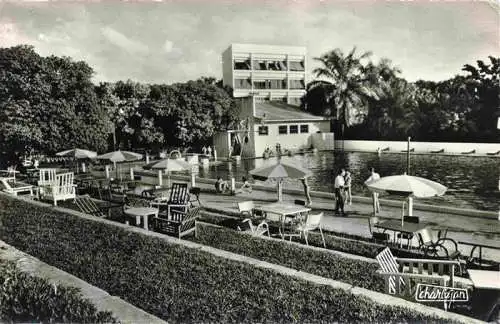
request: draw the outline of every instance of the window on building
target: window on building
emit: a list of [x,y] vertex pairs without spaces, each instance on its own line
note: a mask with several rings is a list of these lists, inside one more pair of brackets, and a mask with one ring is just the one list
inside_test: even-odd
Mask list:
[[234,82],[234,88],[237,89],[251,89],[251,83],[250,79],[235,79]]
[[258,129],[258,134],[263,136],[267,136],[268,134],[268,126],[259,126]]
[[305,89],[305,84],[304,80],[289,80],[290,86],[289,88],[292,89]]
[[310,125],[304,124],[302,125],[300,125],[300,133],[309,133],[309,128],[308,126]]
[[303,71],[305,70],[305,66],[304,61],[290,61],[289,64],[290,64],[289,69],[290,67],[290,71]]
[[267,70],[269,69],[268,65],[269,66],[268,62],[267,62],[263,60],[254,60],[252,64],[253,70]]
[[298,132],[298,125],[290,125],[289,129],[290,127],[289,133],[292,134],[297,134]]
[[288,134],[288,126],[284,125],[280,125],[278,128],[278,133],[282,135],[283,134]]
[[234,62],[233,66],[234,70],[250,70],[250,60],[248,59],[235,59]]
[[268,82],[264,80],[260,81],[254,81],[253,85],[254,89],[268,89]]
[[286,80],[269,80],[270,89],[286,89]]

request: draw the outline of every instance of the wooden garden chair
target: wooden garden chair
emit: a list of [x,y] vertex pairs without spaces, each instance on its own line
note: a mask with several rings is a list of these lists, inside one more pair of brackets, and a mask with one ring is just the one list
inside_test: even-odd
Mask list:
[[68,173],[56,174],[54,182],[44,187],[43,193],[41,198],[46,199],[53,201],[55,207],[57,205],[57,201],[63,200],[74,199],[76,198],[76,186],[74,183],[74,175],[73,171]]
[[188,183],[173,183],[170,192],[170,196],[166,202],[162,201],[155,201],[150,204],[156,207],[161,211],[162,207],[166,207],[167,211],[167,214],[169,218],[173,211],[181,211],[185,213],[187,212],[190,206],[190,194],[188,188]]
[[442,260],[395,258],[389,248],[386,248],[376,256],[376,258],[381,268],[375,273],[383,277],[385,284],[385,289],[388,294],[396,295],[400,297],[413,299],[415,295],[417,284],[422,283],[434,285],[454,287],[455,283],[454,278],[455,267],[461,268],[459,261]]
[[155,230],[166,234],[175,236],[181,239],[182,237],[194,232],[196,238],[196,220],[202,207],[193,207],[186,212],[177,210],[172,210],[170,215],[168,219],[164,218],[160,215],[154,218],[154,224]]

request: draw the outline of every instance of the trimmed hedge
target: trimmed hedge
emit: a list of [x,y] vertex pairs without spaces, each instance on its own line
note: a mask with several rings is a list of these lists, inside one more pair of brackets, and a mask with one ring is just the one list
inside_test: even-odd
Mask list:
[[169,243],[163,240],[127,231],[109,224],[99,223],[56,211],[49,207],[39,207],[0,194],[0,236],[8,243],[52,265],[64,270],[169,322],[366,322],[450,322],[440,318],[416,313],[410,309],[380,305],[368,299],[326,286],[318,285],[239,262],[228,260],[200,251]]
[[[197,238],[192,240],[202,244],[276,264],[351,284],[360,287],[381,292],[384,292],[384,281],[380,276],[376,276],[375,271],[379,268],[378,264],[359,260],[354,260],[339,256],[327,251],[319,251],[293,245],[281,240],[267,240],[243,234],[231,229],[197,223]],[[321,239],[320,235],[313,234],[309,236],[310,241],[316,241],[320,244]]]
[[20,271],[13,262],[7,262],[0,259],[0,320],[7,322],[62,322],[66,323],[70,322],[77,323],[119,323],[110,312],[103,312],[97,311],[96,307],[89,301],[83,298],[77,288],[52,285],[45,279],[31,276]]

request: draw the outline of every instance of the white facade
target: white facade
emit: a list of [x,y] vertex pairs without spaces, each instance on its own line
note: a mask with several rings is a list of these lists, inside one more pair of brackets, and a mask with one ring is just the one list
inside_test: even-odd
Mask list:
[[223,69],[223,84],[232,87],[234,97],[245,97],[252,95],[259,101],[264,100],[279,101],[293,105],[300,105],[300,99],[305,93],[305,87],[307,83],[306,76],[306,47],[288,46],[260,45],[252,44],[232,44],[229,48],[224,51],[222,55]]
[[282,151],[288,150],[295,153],[302,149],[308,149],[312,146],[321,150],[333,149],[333,133],[330,133],[330,118],[312,115],[301,110],[297,107],[280,102],[266,102],[258,101],[253,97],[239,98],[239,118],[242,122],[240,129],[215,134],[213,141],[214,145],[221,157],[229,157],[229,154],[240,154],[244,158],[262,157],[264,152],[268,147],[271,151],[276,152],[276,144],[280,144]]

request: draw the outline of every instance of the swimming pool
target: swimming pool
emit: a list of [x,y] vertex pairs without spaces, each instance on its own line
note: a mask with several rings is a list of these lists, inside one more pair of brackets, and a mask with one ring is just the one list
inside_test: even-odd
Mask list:
[[[412,154],[410,160],[410,174],[434,180],[448,187],[446,194],[442,197],[427,199],[416,199],[415,202],[423,202],[431,204],[439,204],[461,208],[469,208],[495,211],[499,210],[500,193],[498,189],[498,184],[500,172],[500,159],[496,157],[485,157],[449,155]],[[292,157],[286,156],[281,159],[285,162],[291,161],[310,169],[313,173],[309,182],[313,190],[333,192],[333,179],[337,170],[343,167],[349,169],[353,176],[353,195],[369,196],[369,192],[363,184],[369,176],[369,168],[374,167],[381,176],[400,174],[406,171],[406,154],[382,154],[358,152],[320,152],[313,154],[296,155]],[[256,167],[277,162],[275,157],[267,160],[260,159],[250,160],[244,160],[238,163],[234,162],[226,162],[221,164],[199,169],[199,177],[214,178],[219,175],[225,178],[234,177],[239,180],[244,176],[248,176],[248,171]],[[301,188],[299,181],[287,180],[285,186],[289,188]]]

